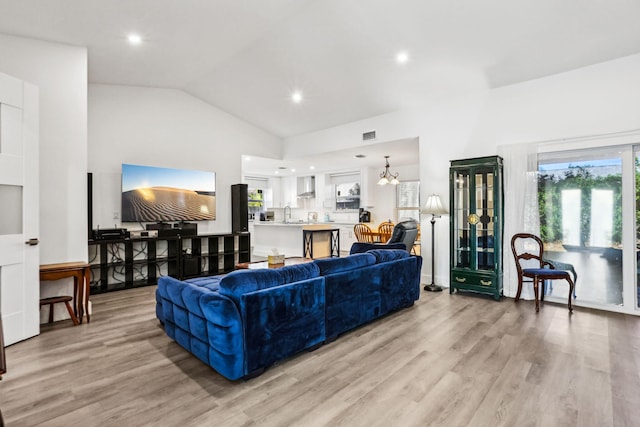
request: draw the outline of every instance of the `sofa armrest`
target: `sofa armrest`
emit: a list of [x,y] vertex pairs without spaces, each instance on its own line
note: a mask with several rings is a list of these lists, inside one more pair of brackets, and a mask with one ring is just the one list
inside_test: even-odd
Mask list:
[[240,310],[244,325],[245,354],[246,358],[245,372],[249,375],[289,356],[322,343],[325,339],[325,300],[324,277],[318,277],[245,294],[241,296]]

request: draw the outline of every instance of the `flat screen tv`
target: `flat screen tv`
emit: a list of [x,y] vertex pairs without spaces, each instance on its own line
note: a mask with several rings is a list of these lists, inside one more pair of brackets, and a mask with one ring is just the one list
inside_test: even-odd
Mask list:
[[127,164],[122,164],[122,181],[121,214],[123,222],[197,221],[216,220],[216,195],[215,191],[216,181],[214,172],[176,169]]

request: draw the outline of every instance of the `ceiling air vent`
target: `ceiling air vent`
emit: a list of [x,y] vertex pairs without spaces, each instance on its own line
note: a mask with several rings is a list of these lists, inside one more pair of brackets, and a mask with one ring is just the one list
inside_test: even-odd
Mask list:
[[366,132],[362,134],[362,137],[363,141],[375,140],[376,138],[376,132],[374,131],[369,131],[371,132]]

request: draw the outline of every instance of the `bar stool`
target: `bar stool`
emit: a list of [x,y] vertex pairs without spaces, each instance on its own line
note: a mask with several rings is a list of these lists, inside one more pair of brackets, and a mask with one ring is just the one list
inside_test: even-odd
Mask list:
[[44,305],[49,305],[49,316],[48,323],[53,323],[53,310],[54,304],[60,303],[64,303],[66,307],[73,322],[74,326],[77,326],[79,323],[77,318],[74,313],[74,311],[70,304],[74,297],[68,296],[54,296],[56,297],[51,297],[40,299],[40,308]]

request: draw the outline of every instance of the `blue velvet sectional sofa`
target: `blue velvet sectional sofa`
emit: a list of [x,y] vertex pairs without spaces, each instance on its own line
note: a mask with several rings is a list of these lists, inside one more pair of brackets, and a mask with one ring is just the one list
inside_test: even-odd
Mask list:
[[240,270],[221,276],[213,276],[182,281],[166,276],[159,278],[156,294],[156,314],[166,333],[180,345],[228,379],[251,378],[276,362],[306,349],[312,349],[334,339],[340,334],[398,309],[411,306],[419,297],[422,258],[397,249],[376,249],[342,258],[331,258],[275,269]]

